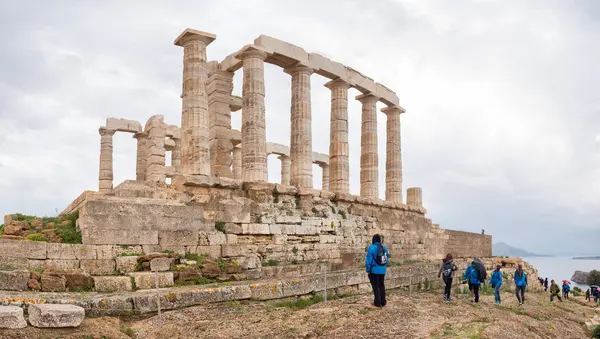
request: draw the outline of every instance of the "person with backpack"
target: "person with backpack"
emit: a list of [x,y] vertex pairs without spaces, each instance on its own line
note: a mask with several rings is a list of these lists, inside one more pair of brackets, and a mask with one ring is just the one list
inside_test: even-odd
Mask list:
[[494,290],[495,300],[495,304],[500,305],[501,305],[500,288],[502,284],[503,280],[503,276],[501,270],[500,272],[501,266],[502,265],[497,265],[496,268],[492,274],[492,276],[490,280],[490,284]]
[[451,301],[451,289],[453,278],[454,273],[457,269],[457,266],[453,262],[453,258],[452,254],[448,253],[442,261],[438,274],[438,278],[442,277],[445,285],[444,292],[444,301],[449,302]]
[[518,264],[517,270],[515,271],[514,276],[514,280],[516,288],[516,295],[520,306],[525,302],[525,289],[527,285],[527,276],[525,272],[523,271],[522,264]]
[[480,277],[480,273],[476,266],[478,265],[475,259],[467,269],[463,277],[463,281],[467,281],[469,285],[469,289],[471,292],[473,297],[472,302],[474,304],[478,303],[479,299],[479,290],[481,282]]
[[551,280],[551,284],[550,291],[551,295],[550,296],[550,302],[552,302],[554,297],[557,297],[561,303],[562,301],[562,300],[560,296],[560,289],[558,285],[556,284],[554,280]]
[[587,302],[591,301],[591,295],[589,287],[586,291],[585,296],[586,301],[589,301]]
[[570,290],[570,286],[565,282],[564,281],[562,287],[563,297],[565,300],[568,299],[568,294]]
[[374,307],[382,307],[386,305],[386,300],[384,280],[385,278],[386,270],[389,260],[389,254],[388,249],[382,245],[381,235],[375,234],[372,238],[372,243],[368,248],[365,261],[366,269],[374,294]]
[[546,277],[544,281],[544,291],[547,292],[548,288],[548,278]]

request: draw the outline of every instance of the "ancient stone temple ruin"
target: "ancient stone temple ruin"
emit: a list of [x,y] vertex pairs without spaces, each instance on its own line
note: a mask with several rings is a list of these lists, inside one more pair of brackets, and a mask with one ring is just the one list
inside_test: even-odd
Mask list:
[[[216,35],[187,28],[174,42],[183,49],[182,117],[180,126],[166,124],[161,115],[151,116],[146,123],[110,117],[100,129],[99,191],[84,191],[62,214],[67,215],[78,213],[77,228],[81,233],[83,243],[76,245],[5,240],[0,242],[0,258],[11,258],[13,264],[26,269],[79,269],[94,276],[96,291],[132,290],[130,279],[112,273],[128,274],[136,279],[137,288],[152,288],[154,275],[145,276],[143,270],[156,270],[145,261],[159,259],[161,253],[209,257],[235,266],[220,265],[219,277],[238,280],[302,275],[319,271],[322,264],[339,273],[351,268],[357,269],[354,276],[340,276],[336,286],[357,286],[367,281],[360,267],[373,234],[381,233],[395,263],[435,260],[450,252],[456,257],[491,256],[491,236],[443,229],[426,217],[421,187],[408,188],[403,200],[400,120],[403,109],[395,92],[354,69],[286,42],[264,35],[219,61],[207,61],[206,51]],[[291,125],[289,146],[267,142],[266,133],[264,63],[276,65],[291,76]],[[314,153],[312,146],[311,77],[322,76],[331,80],[324,85],[331,93],[329,154]],[[131,133],[137,143],[136,180],[127,180],[115,186],[113,182],[113,135],[118,132]],[[350,87],[363,93],[353,99],[362,103],[361,154],[349,154],[348,123],[348,105]],[[381,110],[386,120],[386,146],[385,165],[379,162],[376,105],[380,102],[387,106]],[[269,182],[267,176],[267,156],[275,153],[281,161],[281,183]],[[161,276],[161,286],[172,286],[174,261],[155,269],[171,274]],[[349,157],[360,157],[360,178],[349,178]],[[242,97],[232,95],[234,72],[243,72]],[[322,168],[322,189],[313,189],[313,163]],[[385,200],[381,200],[378,183],[379,166],[385,166]],[[241,113],[241,130],[231,129],[231,115]],[[360,195],[350,194],[350,179],[360,179]],[[407,275],[390,276],[392,287],[405,284]],[[430,280],[437,269],[435,265],[421,276]],[[18,222],[9,216],[4,223],[18,228]],[[179,268],[174,277],[194,276]],[[263,293],[253,284],[253,293]],[[63,283],[55,291],[66,289]]]

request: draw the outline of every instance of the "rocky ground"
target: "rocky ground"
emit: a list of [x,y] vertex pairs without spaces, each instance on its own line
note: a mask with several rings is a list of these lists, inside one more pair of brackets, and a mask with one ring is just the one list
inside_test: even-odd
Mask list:
[[134,319],[121,319],[108,317],[87,318],[78,329],[44,330],[31,327],[21,330],[0,330],[0,337],[5,338],[170,338],[310,338],[314,337],[341,338],[480,338],[585,338],[590,336],[583,323],[598,313],[591,303],[586,303],[581,299],[550,304],[545,293],[529,293],[527,303],[523,306],[517,305],[514,295],[505,293],[503,306],[494,306],[493,296],[483,296],[479,306],[471,306],[469,295],[458,295],[453,303],[443,303],[438,292],[413,293],[410,298],[404,290],[389,293],[388,305],[381,310],[369,307],[370,295],[354,296],[317,304],[301,309],[280,306],[275,302],[234,302],[194,307],[162,313],[163,327],[159,328],[159,316]]

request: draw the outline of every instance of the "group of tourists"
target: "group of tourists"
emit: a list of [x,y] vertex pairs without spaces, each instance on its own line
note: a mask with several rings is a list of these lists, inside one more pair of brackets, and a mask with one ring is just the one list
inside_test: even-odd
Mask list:
[[[384,283],[386,271],[390,256],[388,250],[382,243],[382,237],[376,233],[372,238],[372,243],[367,250],[365,262],[366,269],[374,294],[373,306],[383,308],[386,304],[386,296]],[[462,276],[462,283],[467,284],[472,297],[472,304],[478,304],[480,287],[487,280],[487,272],[484,264],[479,258],[475,257]],[[444,301],[452,302],[451,291],[455,273],[459,268],[454,264],[452,254],[448,253],[442,261],[438,274],[438,278],[442,278],[444,283]],[[527,275],[519,263],[513,277],[516,289],[516,297],[520,306],[525,303],[525,292],[528,284]],[[502,305],[500,291],[504,278],[501,265],[496,265],[488,284],[494,289],[495,305]],[[570,286],[567,281],[563,281],[562,289],[553,279],[550,283],[550,303],[556,298],[560,300],[569,298]],[[600,288],[593,286],[586,291],[586,301],[593,297],[596,303],[600,297]],[[539,283],[544,287],[544,291],[548,291],[548,278],[538,278]]]

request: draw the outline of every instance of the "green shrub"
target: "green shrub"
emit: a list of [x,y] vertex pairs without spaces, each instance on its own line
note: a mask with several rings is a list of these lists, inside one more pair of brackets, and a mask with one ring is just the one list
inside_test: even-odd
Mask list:
[[296,310],[305,308],[310,306],[314,304],[322,302],[325,299],[320,295],[314,295],[309,299],[299,299],[292,301],[285,301],[279,302],[275,304],[275,307],[281,307],[290,308]]
[[79,211],[69,214],[65,215],[64,219],[69,221],[69,225],[56,225],[54,228],[56,229],[59,236],[62,239],[63,243],[76,244],[82,244],[82,237],[81,232],[78,232],[76,228],[76,222],[79,216]]
[[3,233],[3,230],[5,225],[4,224],[0,224],[0,233]]
[[343,210],[339,210],[339,214],[341,215],[343,219],[344,219],[348,218],[346,216],[346,212]]
[[576,291],[578,290],[573,289],[573,291],[571,291],[572,295],[575,296],[581,296],[583,295],[582,292]]
[[195,281],[197,285],[201,285],[214,283],[214,281],[215,280],[204,277],[201,277],[197,278],[196,281]]
[[209,258],[209,255],[207,254],[187,253],[186,253],[184,257],[185,259],[190,260],[196,261],[198,266],[202,267],[207,259]]
[[592,331],[592,338],[599,339],[600,339],[600,325],[597,325]]
[[163,250],[162,253],[169,254],[174,254],[175,252],[171,250]]
[[220,221],[216,221],[218,222],[215,222],[215,229],[220,232],[225,233],[225,222]]
[[576,285],[573,289],[573,291],[575,291],[580,293],[584,292],[578,287]]
[[35,216],[25,215],[18,213],[14,215],[13,218],[14,219],[18,221],[28,221],[32,220],[36,218]]
[[275,191],[273,193],[273,199],[274,203],[278,203],[279,201],[279,193]]
[[591,286],[592,285],[600,285],[600,271],[596,270],[592,270],[589,274],[587,281],[587,284]]
[[130,256],[142,256],[145,254],[139,253],[122,253],[118,255],[121,257]]
[[222,268],[222,270],[226,268],[227,264],[226,262],[220,259],[216,259],[216,262],[220,268],[221,270]]
[[36,241],[43,242],[47,242],[48,240],[45,235],[44,235],[40,233],[35,233],[27,235],[26,239],[30,241]]
[[120,331],[126,335],[133,338],[134,336],[134,329],[130,327],[123,325],[120,326]]
[[264,262],[263,262],[262,266],[277,266],[281,263],[279,261],[275,260],[268,260]]

